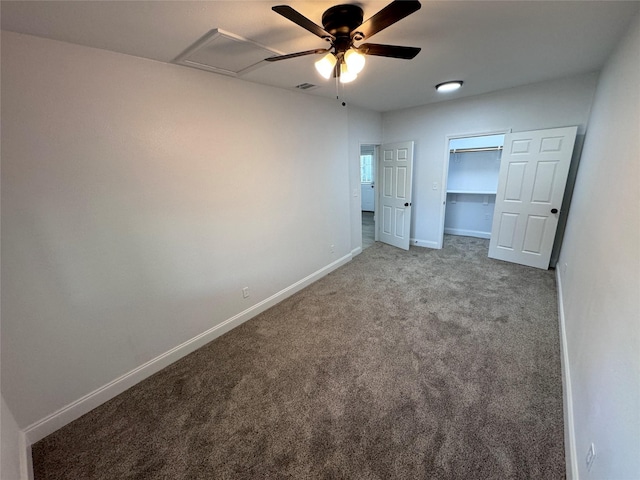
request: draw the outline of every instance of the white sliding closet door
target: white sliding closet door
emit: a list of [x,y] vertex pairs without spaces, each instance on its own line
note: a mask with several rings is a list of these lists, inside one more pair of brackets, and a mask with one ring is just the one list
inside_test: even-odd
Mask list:
[[562,128],[512,133],[506,135],[499,176],[498,188],[488,257],[543,269],[548,268],[574,145],[577,127]]

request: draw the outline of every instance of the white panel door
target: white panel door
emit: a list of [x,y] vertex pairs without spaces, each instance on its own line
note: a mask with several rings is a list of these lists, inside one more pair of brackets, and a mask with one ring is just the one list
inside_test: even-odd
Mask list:
[[561,128],[506,134],[499,175],[498,186],[489,250],[489,257],[543,269],[548,268],[574,145],[577,127]]
[[373,212],[375,208],[375,197],[374,182],[370,183],[361,183],[361,210],[366,211]]
[[379,209],[377,213],[379,220],[375,223],[378,227],[378,239],[383,242],[405,250],[409,250],[411,211],[413,151],[414,143],[411,141],[382,145],[380,149],[380,159],[378,173]]

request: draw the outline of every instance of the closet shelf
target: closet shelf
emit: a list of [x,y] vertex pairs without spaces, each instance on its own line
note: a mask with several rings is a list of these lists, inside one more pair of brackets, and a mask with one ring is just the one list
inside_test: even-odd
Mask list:
[[467,190],[461,190],[449,189],[448,188],[447,193],[462,194],[470,194],[491,195],[496,195],[498,191],[489,191]]

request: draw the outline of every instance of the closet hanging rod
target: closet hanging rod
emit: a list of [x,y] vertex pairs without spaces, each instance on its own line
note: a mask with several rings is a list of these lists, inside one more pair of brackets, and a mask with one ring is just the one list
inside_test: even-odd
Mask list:
[[498,151],[503,149],[503,147],[501,146],[496,146],[494,147],[484,147],[468,148],[452,149],[451,148],[450,153],[461,153],[472,152],[493,151]]

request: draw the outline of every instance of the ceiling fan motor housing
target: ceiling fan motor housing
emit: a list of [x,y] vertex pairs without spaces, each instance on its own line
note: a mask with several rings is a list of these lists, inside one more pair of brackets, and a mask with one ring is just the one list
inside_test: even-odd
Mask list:
[[322,23],[325,30],[335,37],[345,37],[349,38],[352,31],[363,23],[363,9],[356,5],[343,4],[332,7],[325,11],[322,17]]

